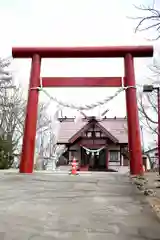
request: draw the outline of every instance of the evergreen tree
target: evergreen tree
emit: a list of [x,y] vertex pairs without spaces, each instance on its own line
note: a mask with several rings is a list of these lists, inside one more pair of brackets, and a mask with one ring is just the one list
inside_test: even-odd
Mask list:
[[2,136],[0,138],[0,169],[8,169],[12,166],[14,159],[13,152],[12,148],[13,150],[12,138],[9,136],[6,137]]

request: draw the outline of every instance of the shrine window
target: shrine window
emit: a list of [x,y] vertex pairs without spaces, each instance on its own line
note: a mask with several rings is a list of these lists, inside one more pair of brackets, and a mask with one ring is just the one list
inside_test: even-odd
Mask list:
[[87,134],[87,137],[92,137],[92,132],[87,132],[86,136]]
[[100,133],[100,137],[105,137],[105,134],[104,133]]
[[119,161],[119,151],[115,150],[110,150],[110,162],[115,162]]
[[96,132],[96,137],[99,137],[97,138],[101,137],[101,133],[100,132]]

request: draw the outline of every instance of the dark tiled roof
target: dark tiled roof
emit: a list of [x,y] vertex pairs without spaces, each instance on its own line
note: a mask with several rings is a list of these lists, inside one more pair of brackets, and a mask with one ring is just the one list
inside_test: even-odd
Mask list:
[[[99,122],[100,126],[101,125],[116,138],[117,138],[120,143],[128,143],[127,124],[127,119],[125,118],[107,118],[100,121]],[[87,124],[88,124],[88,121],[85,119],[84,118],[79,120],[76,122],[75,123],[73,118],[69,118],[71,119],[62,119],[64,120],[60,123],[61,125],[59,133],[58,142],[59,143],[68,143],[68,141],[73,135]]]

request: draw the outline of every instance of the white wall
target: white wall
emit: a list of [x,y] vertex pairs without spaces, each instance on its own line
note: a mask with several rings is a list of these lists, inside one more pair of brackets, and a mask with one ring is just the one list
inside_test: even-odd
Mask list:
[[[114,145],[109,145],[108,148],[109,153],[108,151],[109,164],[107,165],[112,166],[119,166],[120,164],[120,157],[122,158],[122,166],[123,164],[123,156],[120,156],[120,151],[120,146]],[[110,162],[110,150],[118,150],[119,151],[118,156],[118,161],[116,162]]]

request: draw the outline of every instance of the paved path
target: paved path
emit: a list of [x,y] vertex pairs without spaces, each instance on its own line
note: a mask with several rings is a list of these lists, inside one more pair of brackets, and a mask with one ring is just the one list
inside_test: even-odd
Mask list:
[[84,240],[88,239],[97,240],[147,240],[160,239],[160,226],[154,214],[146,203],[144,198],[129,181],[128,177],[119,173],[99,173],[85,174],[81,176],[69,176],[65,174],[43,174],[37,173],[33,175],[21,175],[14,173],[4,173],[0,172],[0,240],[49,240],[53,239],[66,240]]

